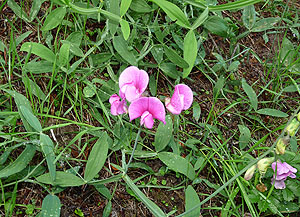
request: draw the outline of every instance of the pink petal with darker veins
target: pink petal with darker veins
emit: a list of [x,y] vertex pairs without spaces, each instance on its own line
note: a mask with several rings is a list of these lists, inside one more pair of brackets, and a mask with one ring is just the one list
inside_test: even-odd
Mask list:
[[184,103],[183,110],[187,110],[192,105],[193,99],[193,94],[191,88],[184,84],[179,84],[175,86],[175,90],[177,88],[179,91],[180,95],[183,95],[184,97]]
[[161,121],[165,124],[166,124],[165,117],[165,109],[163,104],[158,98],[154,97],[149,97],[149,112],[154,116],[152,117]]
[[166,104],[166,108],[172,113],[176,115],[180,114],[183,109],[184,105],[184,101],[183,97],[185,96],[180,95],[179,90],[178,88],[175,88],[174,93],[172,96],[172,97],[168,103],[167,99],[165,103]]
[[147,97],[142,97],[136,100],[131,103],[128,110],[129,112],[130,121],[131,121],[141,116],[142,116],[143,113],[148,110],[148,105],[149,101]]
[[141,119],[141,125],[143,125],[144,123],[146,128],[151,129],[153,127],[154,123],[154,122],[152,114],[151,114],[147,111],[146,111],[142,114]]

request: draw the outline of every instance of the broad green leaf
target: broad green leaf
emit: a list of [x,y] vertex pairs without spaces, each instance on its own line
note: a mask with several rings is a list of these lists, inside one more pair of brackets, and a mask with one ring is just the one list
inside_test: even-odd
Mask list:
[[254,5],[250,5],[246,7],[245,7],[243,11],[242,18],[244,26],[248,29],[251,29],[254,25],[256,21],[256,13]]
[[84,87],[83,91],[84,97],[89,98],[93,97],[96,93],[95,92],[95,88],[97,87],[91,84],[92,86],[92,87],[89,85],[85,87]]
[[213,94],[215,101],[218,97],[220,92],[223,88],[225,84],[225,79],[223,75],[221,75],[218,79],[213,89]]
[[281,20],[279,19],[281,18],[268,17],[270,18],[264,18],[256,22],[251,30],[251,32],[259,32],[266,31],[266,30],[274,28],[274,25]]
[[238,61],[234,61],[229,65],[228,70],[228,72],[232,72],[237,71],[240,64],[240,62]]
[[122,33],[125,40],[127,40],[129,38],[130,34],[130,27],[127,21],[123,19],[120,21],[121,29]]
[[42,203],[41,217],[59,217],[60,215],[61,206],[60,199],[55,195],[48,194],[44,199]]
[[50,184],[54,186],[66,187],[75,186],[79,186],[85,184],[84,180],[83,180],[77,176],[74,175],[68,172],[58,171],[56,171],[56,177],[55,181],[52,181],[52,180],[49,173],[44,174],[36,178],[37,181],[46,184]]
[[101,217],[109,217],[111,213],[112,209],[112,205],[111,200],[109,200],[103,211],[103,216]]
[[152,53],[153,57],[157,63],[159,66],[160,64],[163,60],[163,55],[164,51],[162,46],[160,45],[156,45],[154,46],[153,46],[151,50],[151,55]]
[[31,110],[29,110],[26,106],[22,105],[20,105],[19,111],[21,112],[23,116],[33,129],[34,129],[38,132],[41,132],[42,130],[41,124],[40,123],[36,116],[35,117]]
[[18,45],[32,33],[32,31],[28,31],[22,34],[18,37],[17,38],[15,44],[16,42],[16,47]]
[[120,16],[123,17],[126,13],[129,8],[132,1],[133,0],[121,0],[120,11]]
[[239,131],[240,131],[239,142],[239,147],[241,150],[244,149],[248,145],[251,138],[251,133],[250,131],[246,126],[242,125],[238,125]]
[[196,29],[207,20],[208,16],[209,10],[207,7],[201,14],[194,22],[191,28],[192,30]]
[[171,19],[172,21],[176,21],[177,24],[181,26],[186,28],[190,28],[190,24],[187,18],[180,8],[176,5],[168,1],[164,0],[150,0],[152,1],[158,5]]
[[25,67],[25,69],[34,74],[39,74],[43,73],[52,72],[53,68],[53,64],[52,63],[45,60],[37,61],[37,62],[34,60],[26,64]]
[[8,0],[7,3],[7,4],[13,11],[16,15],[22,19],[27,22],[30,22],[30,20],[26,12],[22,10],[22,8],[13,0]]
[[66,8],[64,7],[58,7],[49,14],[46,19],[42,28],[40,29],[43,31],[48,31],[55,28],[56,27],[60,24],[61,24],[64,17],[66,13]]
[[151,74],[149,78],[149,88],[152,96],[156,96],[157,90],[156,80],[153,74]]
[[228,10],[235,10],[244,8],[246,6],[251,5],[262,1],[260,0],[240,0],[227,3],[219,5],[206,5],[208,4],[204,1],[194,0],[187,0],[184,2],[186,2],[197,7],[204,9],[205,9],[207,6],[210,11],[214,12]]
[[73,32],[66,38],[66,42],[67,41],[77,46],[78,47],[80,47],[82,40],[83,37],[82,32],[76,31],[78,32]]
[[198,50],[197,45],[197,41],[193,30],[190,30],[186,35],[184,39],[184,59],[189,65],[189,67],[183,69],[183,78],[187,78],[190,73],[194,65],[197,55]]
[[69,45],[69,51],[75,55],[80,57],[84,57],[84,53],[83,52],[77,44],[76,42],[76,44],[68,41],[69,40],[61,40],[61,44],[62,43],[64,44],[62,45],[67,44]]
[[165,53],[170,61],[176,65],[182,68],[188,68],[189,66],[189,64],[181,57],[172,49],[166,46],[164,46],[164,49]]
[[251,105],[254,110],[257,110],[258,105],[258,101],[257,96],[255,92],[251,86],[247,84],[246,80],[244,79],[242,79],[242,86],[248,97],[250,101],[250,103]]
[[37,15],[40,9],[43,0],[33,0],[32,6],[31,9],[29,16],[30,21],[33,21],[34,19]]
[[[109,12],[118,16],[119,16],[120,13],[119,0],[107,0],[106,2],[108,6],[108,10]],[[115,35],[116,32],[118,27],[119,21],[114,20],[110,19],[108,21],[108,28],[111,34],[111,35]]]
[[170,115],[167,115],[166,118],[166,124],[165,124],[161,122],[158,127],[155,136],[155,140],[154,142],[155,148],[157,152],[161,151],[167,146],[170,141],[171,137],[172,137],[173,125],[172,119]]
[[108,199],[112,199],[112,196],[109,189],[104,185],[102,184],[96,184],[94,185],[93,185],[98,192]]
[[10,164],[1,170],[0,171],[0,178],[8,177],[21,171],[26,168],[26,167],[33,157],[35,153],[36,149],[34,145],[29,144],[13,163]]
[[166,75],[174,79],[178,79],[181,75],[181,73],[176,69],[176,65],[170,62],[165,62],[161,64],[160,63],[159,67]]
[[227,37],[228,35],[229,28],[227,22],[223,19],[217,16],[210,16],[206,21],[205,20],[204,27],[210,31],[212,33],[222,37]]
[[[200,200],[197,194],[197,193],[191,185],[189,185],[186,190],[185,193],[185,211],[187,211],[191,209],[195,206],[199,204],[200,202]],[[197,207],[197,209],[195,209],[191,212],[185,215],[185,217],[192,217],[201,216],[200,213],[200,207]]]
[[290,40],[285,37],[282,41],[280,53],[280,60],[285,64],[283,65],[288,66],[293,63],[295,58],[297,54],[297,52],[293,44]]
[[128,50],[128,47],[126,42],[123,36],[115,36],[113,39],[113,45],[116,50],[123,59],[125,60],[131,65],[137,66],[137,62],[135,57],[133,53]]
[[138,13],[148,13],[154,10],[155,9],[151,9],[153,8],[149,6],[145,0],[132,0],[130,7],[130,9]]
[[68,64],[69,58],[70,45],[71,44],[65,43],[61,46],[59,54],[59,65],[64,66]]
[[49,136],[42,133],[40,135],[40,145],[41,149],[45,156],[47,163],[47,164],[49,171],[50,176],[52,180],[52,182],[55,181],[56,175],[56,166],[54,162],[55,161],[54,146],[52,141]]
[[27,132],[33,132],[35,131],[27,121],[26,119],[20,110],[20,107],[21,105],[24,106],[32,113],[32,109],[30,104],[27,98],[21,94],[18,93],[18,92],[10,90],[4,90],[7,92],[13,97],[14,97],[14,99],[18,109],[20,117],[21,117],[23,124]]
[[129,177],[128,175],[125,175],[123,178],[126,183],[129,187],[135,194],[144,204],[152,213],[154,216],[158,217],[162,217],[166,216],[162,210],[153,202],[149,199],[148,198],[147,196],[143,194],[143,192],[139,190],[139,189],[133,182]]
[[193,107],[193,119],[194,117],[197,122],[198,122],[200,118],[201,112],[201,108],[199,104],[195,101],[194,100]]
[[268,116],[281,117],[288,117],[288,114],[285,113],[281,111],[275,109],[265,108],[266,109],[262,109],[255,111],[259,114],[268,115]]
[[193,180],[195,177],[195,172],[193,167],[189,162],[188,160],[180,156],[173,153],[167,152],[160,152],[162,153],[158,153],[158,155],[159,159],[171,169],[177,172],[179,172],[187,176],[189,179]]
[[55,54],[48,48],[41,44],[34,42],[25,42],[22,46],[20,50],[23,51],[30,52],[52,63],[55,61]]
[[84,179],[87,181],[89,181],[95,177],[102,168],[105,162],[107,157],[108,149],[107,135],[108,134],[104,133],[102,135],[93,146],[93,147],[89,155],[84,175]]

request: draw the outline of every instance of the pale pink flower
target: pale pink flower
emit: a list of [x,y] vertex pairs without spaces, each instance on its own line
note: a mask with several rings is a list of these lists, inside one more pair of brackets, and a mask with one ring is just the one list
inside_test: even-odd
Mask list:
[[183,110],[187,110],[192,105],[193,99],[193,95],[192,91],[187,85],[183,84],[179,84],[175,86],[175,88],[173,96],[171,98],[166,98],[165,101],[166,108],[172,113],[176,115],[180,114]]
[[[296,178],[295,172],[296,174],[297,170],[297,169],[286,163],[287,162],[282,163],[279,161],[272,163],[272,168],[274,172],[274,175],[272,179],[272,184],[275,181],[274,187],[277,189],[285,189],[286,186],[284,182],[287,178],[288,177],[292,178]],[[276,168],[276,164],[277,166],[277,173],[275,172]]]
[[144,70],[140,70],[136,67],[135,66],[131,66],[127,68],[126,68],[121,74],[119,78],[119,84],[120,90],[119,94],[123,99],[124,97],[130,102],[134,101],[134,100],[139,98],[145,90],[146,89],[149,82],[149,78],[148,74]]
[[119,114],[127,113],[127,108],[125,99],[121,99],[117,94],[113,94],[110,98],[109,101],[111,105],[111,114],[114,115],[121,115]]
[[165,119],[165,109],[163,104],[158,98],[154,97],[141,97],[131,103],[128,110],[129,112],[130,121],[131,121],[139,117],[141,117],[140,125],[145,125],[145,127],[150,129],[152,128],[154,123],[154,119],[157,119],[161,121],[165,124],[166,124]]

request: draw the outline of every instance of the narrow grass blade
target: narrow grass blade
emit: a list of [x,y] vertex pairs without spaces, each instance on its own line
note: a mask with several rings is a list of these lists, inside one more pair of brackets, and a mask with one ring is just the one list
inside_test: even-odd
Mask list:
[[133,182],[129,177],[128,175],[125,175],[123,178],[126,183],[130,188],[136,195],[144,204],[152,213],[153,215],[157,217],[161,217],[166,216],[164,213],[156,204],[146,197]]

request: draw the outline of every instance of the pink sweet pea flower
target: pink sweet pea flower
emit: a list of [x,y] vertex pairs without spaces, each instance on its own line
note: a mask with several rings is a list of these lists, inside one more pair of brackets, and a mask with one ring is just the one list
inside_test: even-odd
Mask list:
[[123,99],[120,101],[121,98],[116,94],[114,94],[110,97],[109,101],[111,105],[111,114],[114,115],[119,115],[124,113],[128,113],[127,112],[126,102],[125,99]]
[[[286,163],[287,162],[282,163],[279,161],[272,163],[272,168],[274,172],[274,175],[272,179],[272,185],[275,181],[274,187],[277,189],[285,189],[286,186],[284,182],[287,178],[287,177],[296,178],[296,176],[297,175],[293,174],[297,172],[297,169]],[[276,163],[277,165],[277,173],[275,172],[276,168]]]
[[119,78],[120,95],[123,99],[123,95],[130,102],[140,97],[147,87],[149,81],[149,77],[147,73],[143,70],[139,70],[138,68],[134,66],[129,66],[131,67],[126,68],[121,74]]
[[165,109],[163,104],[158,98],[154,97],[141,97],[131,103],[128,110],[129,112],[130,121],[131,121],[139,117],[141,117],[141,125],[145,124],[146,128],[150,129],[152,128],[154,123],[154,119],[157,119],[161,121],[165,124],[166,124],[165,119]]
[[175,88],[174,93],[171,99],[170,98],[166,98],[165,101],[166,108],[172,113],[176,115],[180,114],[183,110],[187,110],[191,105],[193,101],[193,95],[192,91],[187,85],[183,84],[179,84],[175,86]]

